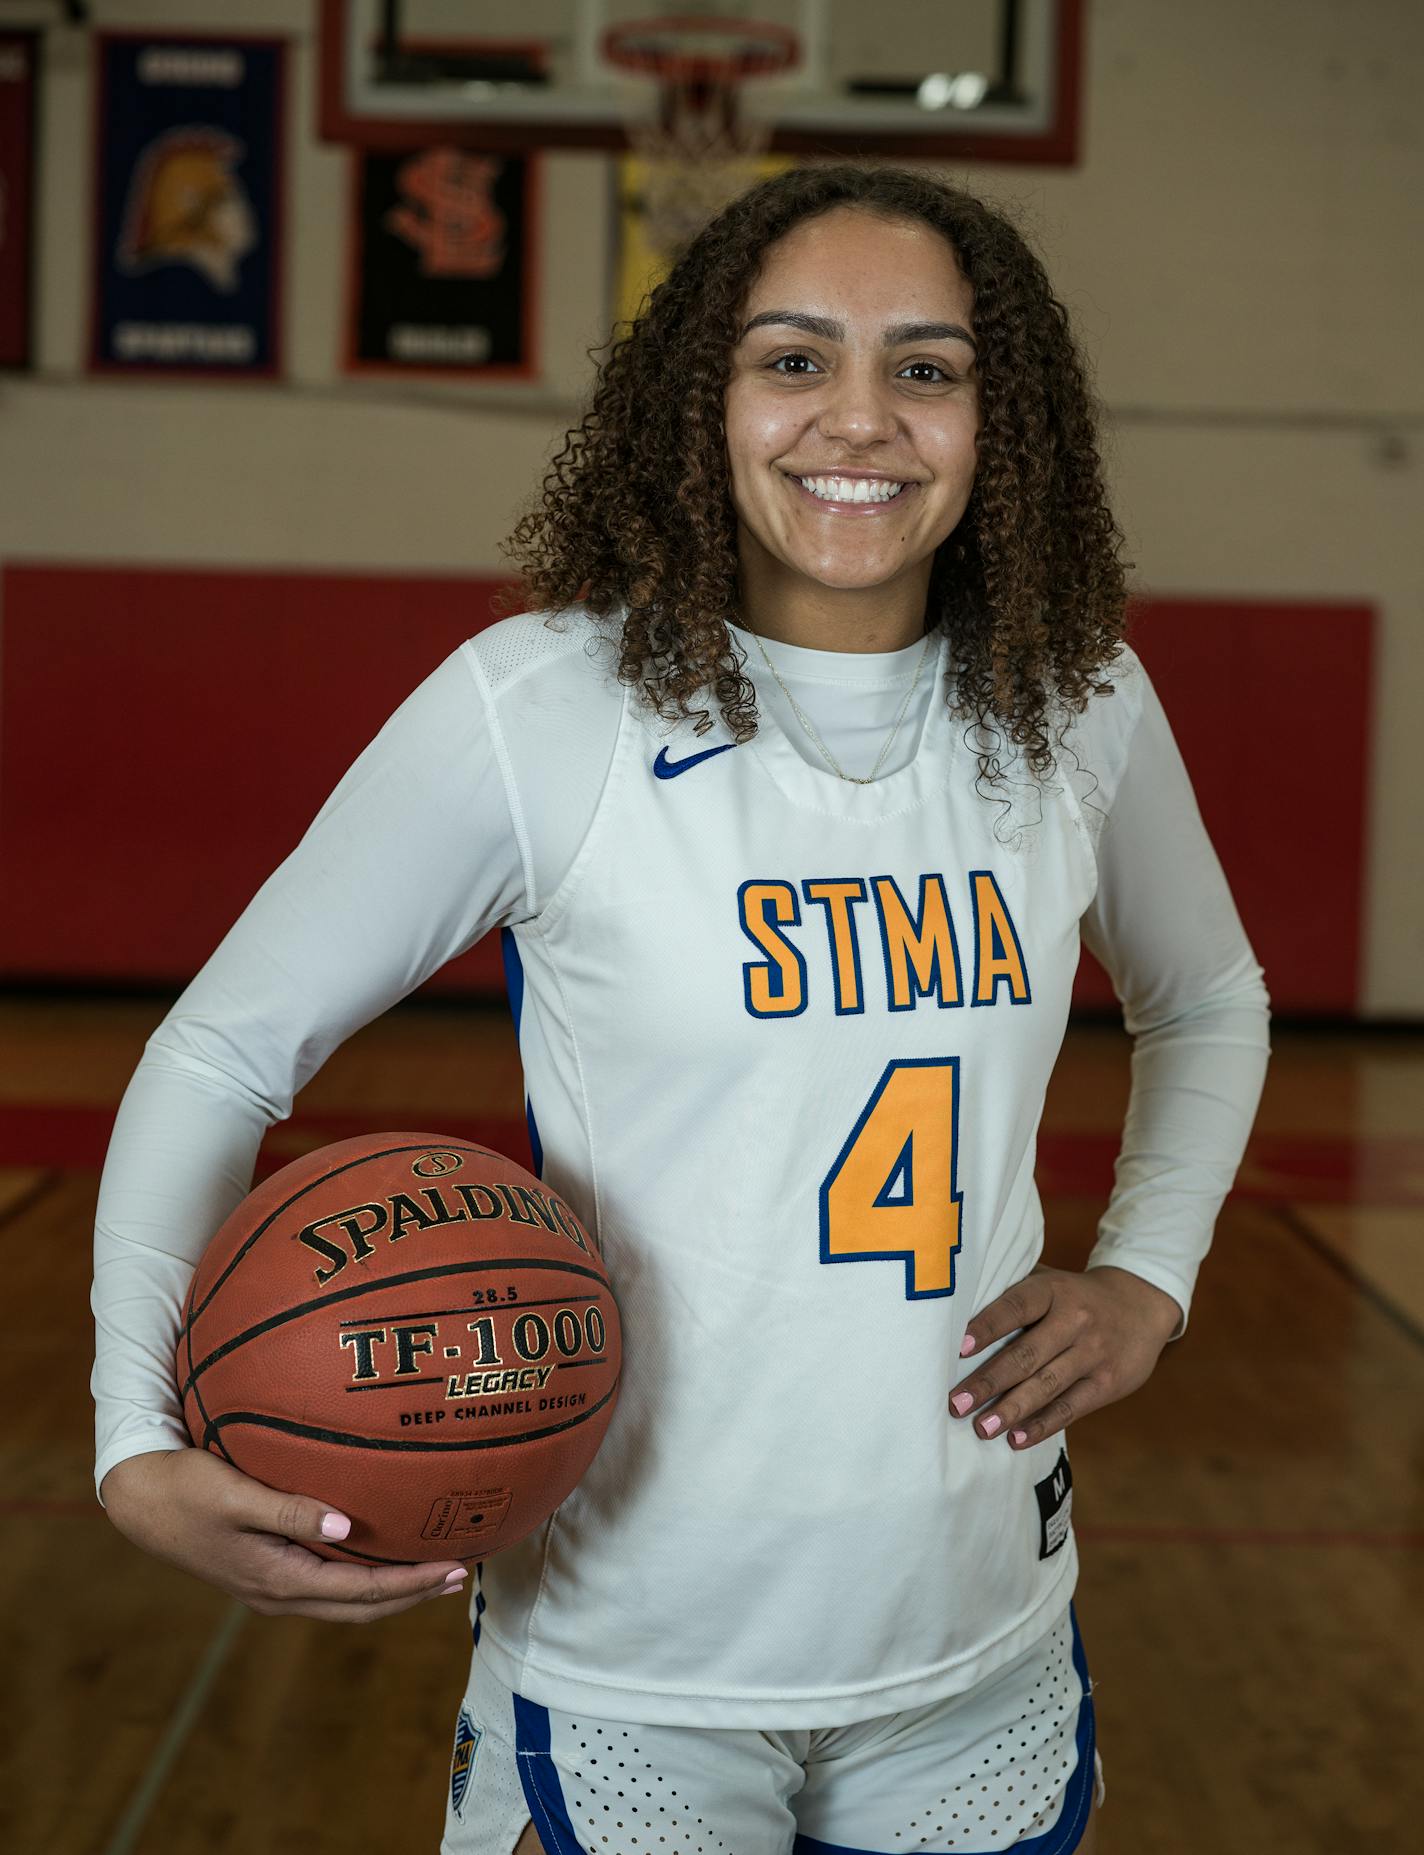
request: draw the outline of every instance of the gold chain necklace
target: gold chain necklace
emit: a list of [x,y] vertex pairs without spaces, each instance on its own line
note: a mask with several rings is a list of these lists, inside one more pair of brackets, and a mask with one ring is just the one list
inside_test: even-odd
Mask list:
[[866,784],[873,783],[898,731],[917,685],[933,634],[927,632],[924,645],[912,679],[894,723],[870,774],[863,777],[852,776],[845,773],[826,747],[776,669],[765,649],[759,634],[752,632],[762,656],[803,728],[838,777],[850,783]]

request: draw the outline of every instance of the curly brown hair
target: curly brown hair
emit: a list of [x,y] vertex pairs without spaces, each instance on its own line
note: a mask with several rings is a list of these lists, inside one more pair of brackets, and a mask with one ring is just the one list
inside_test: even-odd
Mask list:
[[1000,780],[995,723],[1020,747],[1035,778],[1051,772],[1064,730],[1092,693],[1111,693],[1101,674],[1120,652],[1126,597],[1122,534],[1107,507],[1099,458],[1095,406],[1064,308],[1023,236],[1001,212],[930,173],[869,164],[841,163],[793,168],[740,194],[691,242],[624,332],[609,342],[583,422],[568,432],[531,504],[502,546],[522,577],[501,602],[504,609],[564,610],[577,603],[603,618],[623,608],[619,677],[666,720],[695,715],[698,734],[711,727],[710,711],[690,705],[707,691],[738,742],[757,732],[755,692],[726,621],[738,612],[737,520],[731,497],[722,410],[745,302],[768,247],[802,221],[844,205],[927,224],[946,237],[973,292],[981,423],[975,481],[964,516],[936,551],[929,582],[925,628],[944,622],[952,643],[945,692],[954,715],[977,723],[981,780]]

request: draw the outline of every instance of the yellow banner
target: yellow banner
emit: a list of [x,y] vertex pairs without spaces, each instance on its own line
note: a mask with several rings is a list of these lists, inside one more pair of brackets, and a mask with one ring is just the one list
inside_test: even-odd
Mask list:
[[[650,221],[649,198],[657,190],[649,188],[650,164],[640,154],[617,156],[617,216],[618,238],[615,267],[614,320],[621,325],[634,321],[645,298],[666,275],[676,254],[661,247]],[[749,159],[744,163],[746,187],[795,165],[793,155],[769,155]]]

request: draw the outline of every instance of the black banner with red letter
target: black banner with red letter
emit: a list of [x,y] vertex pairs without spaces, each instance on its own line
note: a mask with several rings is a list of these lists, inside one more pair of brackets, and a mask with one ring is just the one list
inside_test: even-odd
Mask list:
[[33,264],[33,207],[34,139],[38,36],[31,33],[0,33],[0,367],[26,368],[31,362],[31,311]]
[[535,372],[532,283],[537,156],[523,158],[431,145],[394,153],[362,151],[353,156],[353,269],[346,368],[352,372],[392,370],[525,377]]

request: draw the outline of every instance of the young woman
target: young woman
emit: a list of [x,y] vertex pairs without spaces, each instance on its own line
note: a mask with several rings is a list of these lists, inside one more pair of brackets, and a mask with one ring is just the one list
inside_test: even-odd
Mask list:
[[[1267,998],[1150,681],[1122,640],[1122,541],[1104,500],[1091,403],[1064,311],[1018,232],[995,210],[926,173],[832,165],[788,172],[742,195],[697,239],[604,364],[592,403],[512,539],[530,609],[469,639],[396,712],[152,1038],[123,1101],[102,1183],[96,1250],[98,1474],[110,1515],[127,1535],[266,1612],[369,1618],[462,1586],[460,1565],[374,1570],[321,1562],[300,1545],[347,1522],[186,1446],[169,1369],[181,1295],[205,1240],[247,1189],[259,1140],[333,1048],[490,928],[504,928],[537,1163],[598,1233],[622,1309],[627,1351],[619,1410],[594,1467],[545,1528],[477,1569],[472,1672],[457,1724],[446,1855],[748,1855],[1089,1849],[1097,1750],[1077,1620],[1067,1425],[1138,1387],[1185,1324],[1194,1279],[1251,1123],[1266,1064]],[[1086,1271],[1046,1269],[1033,1173],[1036,1123],[1064,1029],[1081,936],[1112,972],[1135,1043],[1132,1093],[1113,1195]]]

